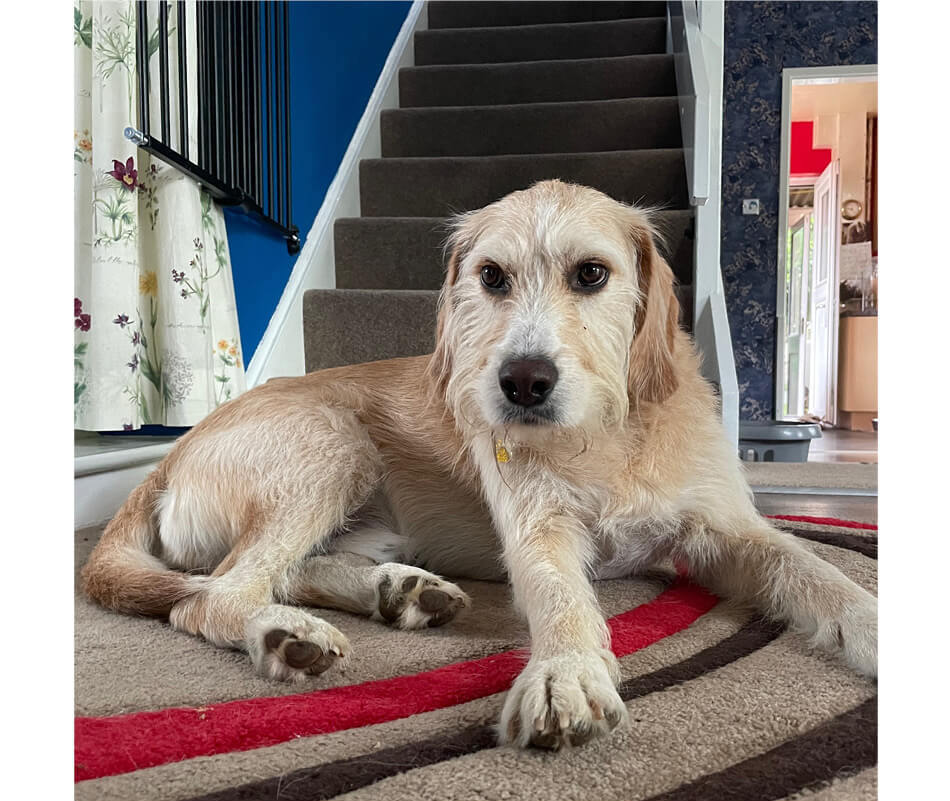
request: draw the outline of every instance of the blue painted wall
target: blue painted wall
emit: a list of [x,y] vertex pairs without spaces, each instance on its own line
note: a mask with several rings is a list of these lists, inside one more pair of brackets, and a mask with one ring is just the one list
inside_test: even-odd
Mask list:
[[[321,205],[372,92],[390,50],[412,3],[408,2],[298,2],[289,3],[292,185],[293,220],[304,240]],[[240,212],[225,210],[245,365],[249,362],[271,318],[290,275],[296,257],[289,255],[282,239]]]
[[[782,76],[783,68],[877,64],[877,2],[725,2],[725,13],[721,260],[740,390],[740,418],[754,420],[770,419],[774,412],[774,366],[776,347],[777,248]],[[756,217],[741,215],[741,200],[745,197],[759,197],[763,211]]]

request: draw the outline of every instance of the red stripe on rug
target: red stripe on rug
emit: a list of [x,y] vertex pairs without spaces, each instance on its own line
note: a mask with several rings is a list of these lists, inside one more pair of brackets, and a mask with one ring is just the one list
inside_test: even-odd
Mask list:
[[[515,650],[415,674],[288,696],[236,700],[202,708],[176,708],[109,717],[76,718],[75,726],[75,778],[79,782],[203,756],[267,747],[294,739],[387,722],[463,703],[507,690],[522,668],[528,652]],[[717,604],[718,599],[700,587],[679,580],[652,601],[609,619],[613,650],[619,658],[634,652],[688,627]]]
[[854,521],[835,518],[806,516],[786,515],[767,515],[768,518],[796,522],[805,522],[820,525],[826,525],[871,530],[878,530],[878,525]]

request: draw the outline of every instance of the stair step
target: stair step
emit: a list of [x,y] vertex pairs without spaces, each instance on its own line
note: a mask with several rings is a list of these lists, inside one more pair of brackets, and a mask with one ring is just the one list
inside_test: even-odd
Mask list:
[[360,164],[361,214],[366,217],[442,217],[484,206],[515,190],[523,189],[540,180],[555,178],[593,187],[623,202],[677,209],[689,207],[683,149],[663,149],[590,153],[477,157],[391,158],[363,160]]
[[511,26],[548,23],[561,23],[655,16],[665,16],[666,4],[661,2],[469,2],[455,0],[448,2],[429,2],[428,7],[428,28],[435,29],[486,26]]
[[[305,368],[307,372],[334,367],[392,358],[421,355],[432,352],[434,346],[438,291],[335,289],[306,291],[303,301]],[[692,287],[677,287],[676,291],[681,303],[681,323],[688,331],[691,318]]]
[[[444,275],[443,246],[450,229],[450,218],[412,217],[377,217],[373,218],[346,218],[335,221],[334,246],[336,265],[336,285],[338,289],[382,289],[396,287],[416,290],[439,289]],[[656,216],[657,225],[665,241],[657,243],[661,252],[671,265],[680,283],[690,284],[693,276],[693,213],[690,209],[659,212]]]
[[676,89],[673,57],[666,53],[602,58],[467,65],[441,65],[402,68],[399,73],[399,95],[401,108],[487,105],[613,99],[622,98],[676,96]]
[[417,66],[439,64],[479,64],[564,59],[580,59],[666,52],[666,21],[664,17],[599,22],[426,30],[417,32],[414,37],[415,61]]
[[334,225],[334,244],[336,287],[342,289],[380,289],[396,287],[415,290],[430,290],[440,288],[443,278],[443,247],[449,232],[450,218],[436,217],[361,217],[338,219]]
[[424,354],[433,351],[437,309],[438,291],[333,289],[329,290],[309,290],[304,294],[303,309],[305,368],[307,372],[350,364]]
[[385,110],[381,115],[382,157],[433,156],[488,156],[495,155],[592,152],[680,147],[682,142],[677,97],[664,97],[513,105]]

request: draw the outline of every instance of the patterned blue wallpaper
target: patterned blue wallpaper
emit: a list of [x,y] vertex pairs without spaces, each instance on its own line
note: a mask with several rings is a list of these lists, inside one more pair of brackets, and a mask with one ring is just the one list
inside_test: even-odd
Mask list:
[[[725,14],[721,261],[740,389],[740,419],[765,420],[773,416],[779,172],[780,168],[780,134],[783,68],[877,63],[877,2],[725,2]],[[759,197],[762,211],[759,216],[742,216],[740,203],[744,197]]]

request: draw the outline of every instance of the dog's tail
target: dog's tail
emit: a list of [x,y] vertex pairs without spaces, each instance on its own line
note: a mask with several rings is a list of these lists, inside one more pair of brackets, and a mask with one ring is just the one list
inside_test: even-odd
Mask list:
[[165,470],[161,463],[133,493],[108,525],[81,573],[82,588],[89,597],[110,609],[130,614],[166,616],[176,602],[198,591],[207,581],[206,577],[190,575],[170,569],[155,555],[158,538],[154,511],[159,492],[165,488]]

